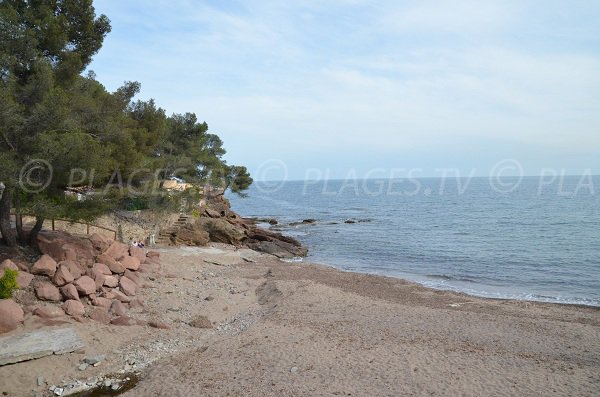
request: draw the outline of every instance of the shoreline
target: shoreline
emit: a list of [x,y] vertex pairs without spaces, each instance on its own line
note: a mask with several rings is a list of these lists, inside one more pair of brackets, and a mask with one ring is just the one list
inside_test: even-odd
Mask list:
[[[321,266],[334,269],[341,272],[347,272],[359,274],[363,274],[381,277],[395,279],[415,284],[428,289],[439,291],[450,292],[463,295],[469,297],[502,301],[509,301],[535,303],[543,303],[555,305],[562,305],[580,307],[595,308],[600,310],[600,304],[590,304],[570,302],[563,302],[548,300],[519,298],[515,297],[498,297],[482,295],[467,292],[462,290],[458,287],[443,288],[424,284],[426,281],[422,282],[408,278],[410,275],[406,277],[399,275],[390,275],[382,273],[363,271],[349,270],[339,266],[320,262],[304,261],[305,258],[299,258],[300,260],[281,260],[288,263],[305,263],[305,264]],[[413,275],[416,277],[421,277],[425,278],[429,276]]]
[[[131,311],[131,316],[143,322],[158,319],[166,325],[163,330],[140,325],[123,327],[87,321],[81,323],[67,319],[50,327],[73,327],[86,343],[85,351],[39,359],[0,367],[0,377],[6,381],[1,389],[11,395],[31,395],[32,390],[46,396],[50,386],[114,374],[140,373],[139,382],[123,396],[172,395],[239,395],[264,396],[461,394],[466,395],[518,394],[523,395],[599,395],[600,386],[600,308],[539,302],[513,301],[474,297],[460,293],[433,289],[399,278],[338,270],[326,264],[284,262],[270,255],[220,244],[204,247],[161,248],[162,270],[147,276],[151,283],[138,294],[146,306]],[[100,366],[81,371],[77,368],[83,357],[95,354],[106,355]],[[30,316],[21,332],[40,328]],[[43,376],[47,382],[42,388],[36,385],[36,376]],[[199,316],[207,319],[198,326],[194,325]]]

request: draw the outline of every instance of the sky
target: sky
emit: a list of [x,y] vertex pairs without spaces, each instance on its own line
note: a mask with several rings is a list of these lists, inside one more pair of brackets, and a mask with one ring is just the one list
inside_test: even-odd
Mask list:
[[229,164],[246,165],[256,180],[395,176],[413,170],[413,176],[439,176],[441,172],[484,176],[508,163],[507,172],[541,175],[549,169],[568,174],[600,174],[600,1],[511,0],[387,1],[336,0],[326,1],[289,1],[95,0],[96,13],[108,15],[113,29],[89,68],[111,92],[127,81],[139,81],[143,87],[138,99],[154,98],[167,114],[193,112],[224,140]]

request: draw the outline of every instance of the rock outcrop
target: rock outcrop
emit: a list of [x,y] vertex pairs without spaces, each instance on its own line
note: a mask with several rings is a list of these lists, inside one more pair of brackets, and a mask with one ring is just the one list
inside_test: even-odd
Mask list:
[[254,219],[244,219],[230,209],[228,201],[220,195],[209,200],[200,216],[191,220],[185,225],[180,227],[171,237],[171,243],[178,245],[204,246],[209,242],[216,242],[228,244],[240,247],[247,247],[254,250],[271,254],[281,258],[289,258],[307,256],[307,249],[296,240],[290,237],[258,227],[256,223],[260,220]]

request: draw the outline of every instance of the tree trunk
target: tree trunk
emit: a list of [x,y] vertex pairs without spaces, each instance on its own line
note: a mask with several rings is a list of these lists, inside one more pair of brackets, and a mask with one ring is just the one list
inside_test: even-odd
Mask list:
[[4,240],[4,244],[10,247],[15,247],[17,244],[17,240],[14,231],[11,226],[10,215],[12,204],[12,198],[13,188],[5,187],[5,188],[0,199],[0,231],[2,234]]
[[36,217],[36,222],[31,231],[29,237],[29,244],[34,247],[37,247],[37,237],[39,233],[42,229],[43,225],[45,219],[41,217]]
[[26,234],[23,229],[22,215],[21,211],[20,200],[18,193],[14,198],[15,214],[15,224],[18,240],[20,244],[27,244],[27,238]]

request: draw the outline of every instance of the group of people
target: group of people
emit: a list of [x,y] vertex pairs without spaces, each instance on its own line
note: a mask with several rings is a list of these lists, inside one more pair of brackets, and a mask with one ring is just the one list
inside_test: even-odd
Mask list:
[[134,247],[143,248],[145,247],[144,243],[140,240],[141,241],[133,240],[131,244]]

